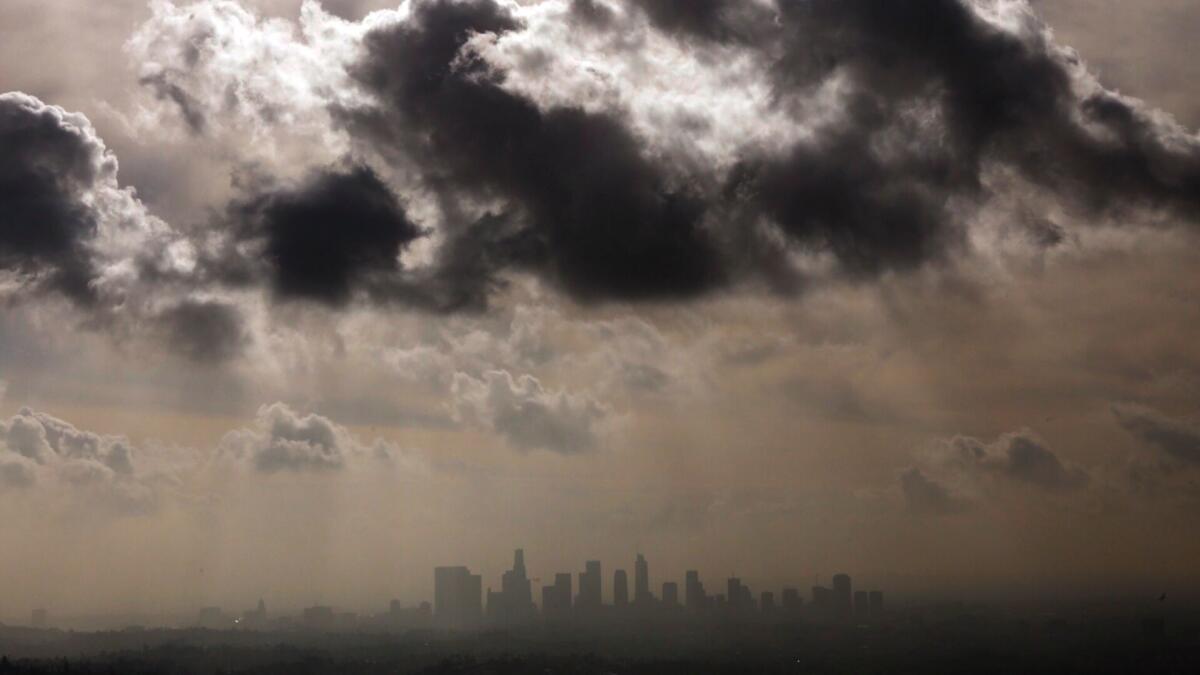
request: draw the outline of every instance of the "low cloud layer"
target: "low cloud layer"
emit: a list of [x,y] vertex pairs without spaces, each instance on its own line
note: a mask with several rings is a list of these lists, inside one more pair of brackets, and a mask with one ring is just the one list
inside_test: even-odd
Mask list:
[[1200,426],[1195,421],[1170,417],[1151,408],[1134,404],[1115,404],[1111,409],[1121,427],[1140,440],[1160,451],[1168,457],[1184,464],[1191,465],[1200,464]]

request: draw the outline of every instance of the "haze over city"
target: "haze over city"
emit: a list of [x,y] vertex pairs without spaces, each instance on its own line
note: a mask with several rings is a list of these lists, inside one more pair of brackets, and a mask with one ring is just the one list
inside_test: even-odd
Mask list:
[[[105,629],[190,626],[215,607],[231,620],[260,601],[280,617],[316,607],[367,617],[436,600],[434,568],[465,566],[481,577],[480,613],[521,549],[527,553],[534,616],[544,613],[542,588],[602,560],[606,604],[619,568],[634,586],[636,554],[653,563],[653,596],[672,581],[685,605],[687,571],[697,569],[715,596],[733,576],[759,594],[793,588],[808,603],[841,572],[899,613],[956,603],[1022,612],[1109,601],[1157,615],[1200,605],[1200,94],[1194,46],[1200,7],[1187,0],[918,0],[108,0],[4,0],[0,8],[0,624]],[[828,624],[809,607],[788,620]]]

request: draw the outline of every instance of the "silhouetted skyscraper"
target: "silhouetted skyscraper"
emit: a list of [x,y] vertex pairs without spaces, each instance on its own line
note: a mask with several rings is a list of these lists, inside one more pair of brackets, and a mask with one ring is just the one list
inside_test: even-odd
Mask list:
[[560,572],[554,576],[554,586],[542,586],[541,593],[541,610],[547,619],[559,620],[571,614],[571,574],[567,572]]
[[763,591],[760,596],[760,610],[765,614],[774,612],[775,606],[774,593],[769,591]]
[[585,571],[579,575],[579,593],[575,604],[577,610],[584,612],[595,612],[601,606],[602,590],[601,565],[600,561],[586,561],[585,566]]
[[480,575],[472,575],[467,567],[435,567],[435,587],[434,612],[436,621],[441,625],[449,627],[465,627],[477,624],[482,616],[482,580]]
[[699,611],[705,607],[707,603],[707,599],[703,585],[699,578],[698,571],[694,570],[690,570],[686,572],[685,581],[685,606],[691,611]]
[[850,576],[846,574],[842,573],[834,575],[833,580],[833,608],[835,613],[839,618],[846,619],[851,616],[852,608],[852,585]]
[[634,602],[635,604],[644,606],[652,603],[653,597],[650,591],[649,584],[648,563],[642,554],[638,553],[636,557],[635,566],[635,583]]
[[869,596],[867,592],[862,590],[854,592],[854,607],[853,609],[855,618],[859,620],[865,619],[869,613]]
[[872,616],[877,616],[883,613],[884,607],[884,599],[882,591],[874,590],[876,591],[870,591],[869,598],[870,612]]
[[522,549],[517,549],[514,553],[514,562],[513,569],[503,574],[501,591],[494,594],[489,588],[487,609],[490,619],[502,623],[511,623],[529,620],[533,616],[534,610],[532,599],[531,583],[526,574]]
[[814,610],[823,617],[828,618],[834,612],[834,606],[833,591],[827,587],[819,586],[812,586],[812,599]]
[[625,608],[629,603],[629,594],[627,574],[624,570],[616,570],[614,574],[613,589],[613,596],[614,606],[618,608]]
[[729,610],[736,612],[747,610],[751,608],[753,603],[749,594],[749,589],[742,584],[740,578],[732,577],[727,580],[727,592],[726,594]]
[[543,613],[547,619],[561,619],[569,614],[572,603],[572,575],[568,573],[557,573],[553,586],[545,586],[542,590],[542,607]]
[[679,606],[679,597],[678,586],[676,582],[664,582],[662,588],[662,605],[667,608],[674,608]]
[[792,612],[799,611],[802,607],[802,599],[798,590],[794,588],[784,588],[782,594],[781,603],[783,611]]

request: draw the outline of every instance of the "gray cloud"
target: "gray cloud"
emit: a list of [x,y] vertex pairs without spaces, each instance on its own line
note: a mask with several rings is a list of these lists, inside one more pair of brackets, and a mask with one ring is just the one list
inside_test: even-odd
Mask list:
[[1147,407],[1134,404],[1114,404],[1111,409],[1119,424],[1129,433],[1146,443],[1159,449],[1172,458],[1188,464],[1200,464],[1200,425],[1192,421],[1173,418]]
[[115,175],[116,161],[96,137],[87,120],[20,93],[0,94],[0,144],[5,150],[0,161],[0,269],[15,272],[45,286],[53,287],[82,302],[90,301],[92,294],[90,284],[96,272],[88,246],[97,234],[98,213],[87,197],[95,186]]
[[455,375],[452,390],[455,414],[462,421],[497,433],[515,448],[523,450],[541,449],[564,454],[577,454],[595,449],[600,441],[601,430],[610,413],[606,406],[586,395],[547,389],[532,375],[512,376],[508,371],[487,371],[479,379],[461,372]]
[[164,327],[168,334],[167,339],[175,351],[199,363],[220,363],[239,355],[247,340],[246,332],[241,314],[235,305],[214,301],[186,300],[158,314],[157,319]]
[[342,469],[352,460],[360,456],[390,457],[397,449],[380,439],[369,446],[359,443],[346,428],[321,415],[298,413],[282,402],[260,407],[254,428],[236,430],[225,435],[220,444],[220,453],[247,461],[255,468],[264,473],[274,473],[286,471],[325,471]]
[[970,502],[952,494],[949,489],[926,476],[918,467],[910,467],[900,474],[900,486],[906,506],[911,513],[922,515],[946,515],[960,513],[970,508]]
[[947,460],[952,465],[967,471],[980,471],[1051,491],[1068,491],[1087,486],[1090,477],[1082,468],[1066,464],[1039,438],[1028,429],[1002,435],[990,444],[975,438],[962,436],[955,437],[947,442]]
[[[503,4],[490,0],[417,0],[407,13],[381,12],[359,23],[342,21],[309,6],[296,36],[234,5],[200,2],[186,10],[160,7],[130,43],[154,95],[180,105],[188,127],[202,114],[215,139],[227,130],[262,141],[249,145],[283,149],[273,132],[286,117],[300,135],[369,161],[351,175],[339,173],[323,156],[306,165],[324,176],[293,192],[267,193],[267,211],[240,204],[266,242],[245,265],[270,267],[275,291],[341,305],[365,279],[391,275],[389,283],[368,284],[373,298],[441,311],[484,308],[511,273],[532,273],[581,301],[689,299],[743,282],[793,292],[816,272],[796,259],[819,259],[821,272],[860,280],[946,261],[967,248],[969,226],[981,207],[1003,203],[1011,191],[1037,191],[1098,221],[1149,209],[1196,221],[1200,208],[1200,143],[1164,115],[1100,86],[1072,51],[1055,43],[1049,30],[1024,2],[992,7],[965,0],[939,0],[914,6],[854,0],[666,3],[648,0]],[[616,70],[625,81],[570,65],[627,59],[643,49],[670,50],[701,78],[732,81],[721,69],[739,63],[747,110],[678,95],[656,97],[682,104],[650,103],[640,88],[673,87],[648,64]],[[396,206],[386,218],[345,218],[359,206],[382,203],[358,190],[369,176],[373,193],[415,198],[417,217]],[[1046,214],[1018,213],[1035,247],[1053,246],[1070,234]],[[395,257],[424,231],[436,234],[422,266],[399,273]],[[316,215],[297,227],[282,225],[281,203]],[[576,27],[610,38],[572,42],[556,57],[557,44]],[[270,86],[246,73],[270,61]],[[763,140],[746,138],[745,125],[771,130]],[[999,172],[1017,177],[1005,188],[992,179]],[[379,223],[346,231],[335,222]]]

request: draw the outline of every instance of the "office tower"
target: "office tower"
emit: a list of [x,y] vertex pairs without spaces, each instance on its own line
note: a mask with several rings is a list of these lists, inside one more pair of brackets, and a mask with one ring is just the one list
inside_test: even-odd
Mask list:
[[699,579],[698,571],[694,570],[690,570],[686,572],[685,583],[685,606],[691,611],[698,611],[704,608],[707,603],[707,599],[702,582]]
[[833,611],[833,591],[827,587],[819,586],[814,586],[812,589],[812,599],[814,610],[823,617],[827,617],[831,615]]
[[576,602],[576,609],[585,612],[595,612],[601,607],[602,589],[601,566],[600,561],[586,561],[585,566],[585,572],[579,574],[579,592]]
[[744,606],[744,602],[745,594],[740,579],[736,577],[732,577],[727,580],[727,591],[726,596],[729,609],[733,611],[740,611]]
[[502,585],[499,593],[488,590],[488,601],[487,608],[489,619],[499,623],[511,623],[529,620],[534,616],[531,583],[526,574],[522,549],[517,549],[514,553],[514,561],[513,568],[502,575]]
[[833,602],[835,614],[840,618],[847,619],[851,616],[852,608],[852,585],[850,576],[846,574],[842,573],[834,575],[833,580]]
[[628,579],[625,570],[616,570],[614,574],[613,587],[613,603],[616,608],[625,608],[629,603]]
[[303,609],[302,614],[302,622],[305,628],[310,630],[325,631],[330,630],[334,627],[336,619],[334,611],[332,607],[324,606],[314,606]]
[[545,586],[542,590],[543,603],[542,607],[544,616],[548,619],[562,619],[569,615],[572,603],[572,575],[568,573],[557,573],[553,586]]
[[439,567],[435,569],[435,588],[434,609],[435,619],[439,625],[450,627],[464,627],[476,625],[482,616],[482,580],[480,575],[472,575],[467,567]]
[[784,588],[782,594],[781,603],[783,611],[792,612],[799,611],[802,607],[802,599],[797,588]]
[[636,557],[635,566],[635,582],[634,603],[643,606],[650,604],[654,600],[649,588],[648,564],[643,555],[639,553]]
[[265,626],[267,618],[267,612],[264,600],[260,599],[255,609],[244,611],[239,625],[243,628],[250,629],[257,629]]
[[769,591],[763,591],[760,596],[760,608],[763,614],[767,614],[772,613],[775,609],[774,593]]
[[869,613],[869,596],[867,591],[854,591],[854,607],[853,609],[855,618],[859,620],[865,619]]
[[662,589],[662,606],[669,608],[676,608],[679,604],[679,595],[677,582],[664,582]]
[[882,591],[875,590],[869,592],[869,600],[870,614],[873,616],[878,616],[883,613],[884,607],[884,599]]

